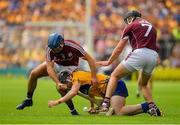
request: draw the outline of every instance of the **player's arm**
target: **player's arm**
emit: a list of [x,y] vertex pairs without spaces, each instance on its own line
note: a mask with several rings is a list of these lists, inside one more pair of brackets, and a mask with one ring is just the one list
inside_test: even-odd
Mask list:
[[87,95],[80,92],[78,92],[78,95],[81,96],[81,97],[93,102],[94,103],[98,106],[100,106],[100,105],[102,101],[102,99],[98,99],[92,98]]
[[46,49],[46,58],[47,72],[50,77],[56,84],[57,87],[60,82],[58,79],[56,74],[54,70],[54,61],[53,60],[54,56],[51,55],[51,51],[52,51],[48,46]]
[[111,64],[114,60],[118,58],[118,57],[121,53],[125,46],[128,40],[129,39],[121,39],[117,46],[116,47],[113,51],[109,59],[107,60],[109,61],[101,61],[95,63],[98,65],[107,66]]
[[118,57],[121,53],[125,46],[128,40],[129,39],[121,39],[117,46],[113,51],[109,59],[108,60],[109,64],[111,64],[114,60],[118,58]]
[[57,86],[61,83],[60,82],[58,79],[56,74],[54,70],[54,62],[50,61],[46,61],[47,65],[47,71],[51,79],[55,82]]
[[65,102],[70,99],[77,95],[78,91],[79,91],[80,85],[81,84],[77,83],[75,85],[74,83],[71,89],[66,95],[59,99],[59,103],[61,103]]
[[96,75],[96,69],[95,60],[87,53],[85,54],[83,59],[87,60],[88,63],[91,70],[92,81],[93,85],[98,83],[96,82],[98,81]]
[[[93,99],[95,99],[93,93],[90,91],[89,90],[88,96]],[[91,108],[94,108],[94,101],[90,100]]]
[[48,107],[50,107],[55,106],[59,104],[67,101],[72,98],[76,95],[77,95],[78,91],[79,91],[80,85],[81,84],[77,83],[75,85],[74,83],[71,89],[66,95],[61,98],[57,100],[51,101],[48,102]]
[[96,113],[97,112],[95,108],[94,107],[94,103],[98,106],[101,104],[102,100],[101,98],[101,100],[95,99],[95,97],[91,94],[86,95],[80,92],[78,92],[78,95],[84,98],[89,100],[91,105],[91,106],[88,110],[89,113],[92,114]]

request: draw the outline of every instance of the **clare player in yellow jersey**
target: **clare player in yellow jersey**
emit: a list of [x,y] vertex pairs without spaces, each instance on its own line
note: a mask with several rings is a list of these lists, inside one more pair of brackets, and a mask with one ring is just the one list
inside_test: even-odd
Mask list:
[[[91,102],[91,111],[94,112],[94,107],[93,103],[94,101],[94,97],[99,97],[104,98],[108,81],[109,80],[109,76],[102,74],[97,74],[98,84],[97,83],[97,87],[95,90],[92,86],[91,79],[91,74],[90,72],[82,71],[75,71],[71,74],[67,71],[62,71],[58,76],[58,77],[62,84],[63,83],[60,88],[61,92],[62,90],[64,91],[68,89],[70,89],[69,90],[66,95],[62,97],[59,99],[52,101],[54,100],[49,101],[48,104],[49,107],[52,107],[67,101],[75,96],[80,92],[88,96],[90,98],[86,98],[89,99]],[[111,99],[111,109],[109,112],[109,114],[121,115],[132,115],[142,113],[144,112],[145,113],[147,112],[149,108],[147,102],[141,104],[131,105],[125,106],[125,102],[126,98],[128,95],[128,91],[125,84],[123,80],[119,80],[116,88]],[[81,94],[80,94],[81,96],[83,95]]]

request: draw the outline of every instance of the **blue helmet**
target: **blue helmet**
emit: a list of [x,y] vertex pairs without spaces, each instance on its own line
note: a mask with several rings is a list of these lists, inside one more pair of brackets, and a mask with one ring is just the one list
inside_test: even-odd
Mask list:
[[60,35],[57,33],[53,33],[49,35],[48,40],[48,47],[52,49],[59,47],[59,43],[60,44],[64,43],[64,38]]

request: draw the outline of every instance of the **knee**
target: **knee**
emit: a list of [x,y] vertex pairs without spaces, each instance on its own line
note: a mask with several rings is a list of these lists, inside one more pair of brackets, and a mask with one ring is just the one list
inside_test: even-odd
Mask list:
[[147,87],[147,83],[142,83],[138,86],[140,86],[140,88]]
[[38,74],[37,74],[36,70],[32,70],[29,76],[29,78],[34,79],[38,78]]
[[121,114],[120,110],[118,110],[114,109],[114,114],[117,115],[121,115]]
[[120,111],[115,111],[115,115],[126,115],[124,111],[122,110],[118,110]]
[[139,83],[139,87],[143,87],[147,86],[147,81],[140,80]]
[[116,72],[112,72],[111,77],[116,78],[114,79],[119,79],[119,77],[117,73]]

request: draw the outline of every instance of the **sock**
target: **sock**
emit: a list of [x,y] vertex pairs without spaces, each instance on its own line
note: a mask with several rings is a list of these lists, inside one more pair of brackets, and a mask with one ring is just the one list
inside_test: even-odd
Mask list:
[[110,98],[109,97],[105,97],[103,101],[102,105],[105,105],[109,107],[110,103]]
[[105,103],[109,103],[110,102],[110,98],[109,97],[105,97],[104,100]]
[[146,102],[144,103],[142,103],[141,106],[144,113],[148,113],[147,112],[149,109],[148,103]]
[[73,100],[68,100],[67,102],[66,100],[66,104],[69,108],[71,112],[72,111],[75,110],[74,105],[72,101]]
[[75,109],[71,110],[69,111],[72,112],[76,111],[76,109]]
[[27,97],[28,99],[32,99],[33,93],[34,92],[27,92]]

